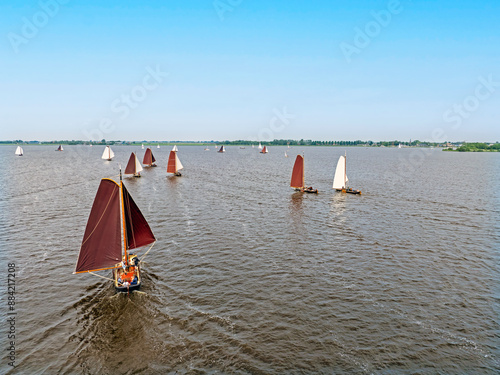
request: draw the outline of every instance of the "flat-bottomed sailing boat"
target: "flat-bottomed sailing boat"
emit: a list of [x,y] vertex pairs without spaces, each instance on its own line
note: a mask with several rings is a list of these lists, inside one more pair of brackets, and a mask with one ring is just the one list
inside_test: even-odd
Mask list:
[[318,193],[318,190],[311,187],[305,187],[304,168],[304,157],[301,155],[297,155],[292,172],[292,174],[290,186],[297,191],[309,193]]
[[133,152],[132,152],[124,172],[126,174],[133,174],[134,177],[141,177],[140,173],[143,169],[135,153]]
[[102,155],[102,159],[104,159],[108,161],[111,161],[114,156],[114,152],[111,150],[110,146],[106,146],[104,151]]
[[156,163],[155,165],[156,160],[153,155],[152,150],[148,147],[145,152],[145,154],[143,160],[143,164],[147,167],[156,167]]
[[[116,290],[120,292],[127,292],[139,289],[142,283],[140,265],[140,261],[137,255],[129,252],[133,249],[137,249],[151,244],[150,250],[156,240],[145,218],[123,184],[120,170],[120,184],[109,178],[102,178],[88,220],[74,273],[90,273],[109,269],[113,270],[113,283]],[[143,260],[147,252],[142,256]]]
[[340,156],[337,165],[336,169],[332,188],[340,192],[352,194],[361,194],[361,190],[356,190],[348,187],[348,179],[346,173],[346,154]]
[[183,169],[183,166],[179,159],[177,155],[177,152],[172,150],[173,151],[170,151],[168,163],[167,167],[167,171],[168,173],[172,173],[176,176],[181,176],[180,170]]

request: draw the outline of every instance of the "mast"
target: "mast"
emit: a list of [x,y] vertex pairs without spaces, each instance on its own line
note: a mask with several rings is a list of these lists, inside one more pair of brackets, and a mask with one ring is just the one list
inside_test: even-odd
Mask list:
[[346,182],[347,184],[346,179],[346,150],[345,152],[344,168],[344,188],[347,189]]
[[[305,164],[303,161],[302,168],[302,188],[305,188],[306,186],[306,177]],[[304,160],[304,154],[302,151],[302,160]]]
[[127,244],[127,234],[125,218],[124,198],[123,191],[123,187],[122,176],[121,165],[120,167],[120,191],[122,207],[121,206],[122,216],[123,235],[124,253],[125,261],[125,265],[128,265]]

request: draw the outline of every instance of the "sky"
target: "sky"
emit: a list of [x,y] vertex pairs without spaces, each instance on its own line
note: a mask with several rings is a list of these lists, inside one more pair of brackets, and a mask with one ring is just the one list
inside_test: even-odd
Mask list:
[[0,10],[0,140],[246,140],[299,139],[326,140],[403,140],[500,142],[500,1],[424,0],[352,1],[168,0],[157,1],[29,0],[1,2]]

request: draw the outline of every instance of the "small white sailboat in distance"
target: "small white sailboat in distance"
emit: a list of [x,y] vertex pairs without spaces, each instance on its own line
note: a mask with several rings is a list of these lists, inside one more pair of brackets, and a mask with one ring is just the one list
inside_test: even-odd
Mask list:
[[346,154],[340,156],[337,165],[336,169],[332,188],[340,192],[354,194],[361,194],[361,190],[355,190],[348,187],[348,179],[346,173]]
[[160,147],[160,144],[157,144],[157,149],[161,148]]
[[111,161],[114,156],[114,152],[111,150],[110,146],[106,146],[103,153],[101,158],[107,160],[107,161]]
[[204,151],[209,151],[208,145],[207,147],[206,145]]
[[260,152],[261,153],[263,153],[264,154],[269,152],[267,146],[264,146]]
[[174,147],[173,146],[172,151],[177,152],[178,150],[177,146],[175,144]]
[[141,148],[144,149],[144,144],[141,144]]
[[18,146],[17,147],[15,153],[15,155],[19,156],[23,156],[23,151],[22,147]]
[[177,152],[172,150],[170,153],[167,168],[167,172],[170,173],[174,174],[176,176],[181,176],[180,170],[183,169],[183,166],[179,159],[177,155]]
[[262,149],[262,146],[260,142],[259,141],[258,149]]
[[131,174],[135,177],[141,177],[140,173],[143,169],[139,161],[139,160],[134,152],[131,153],[131,154],[124,173],[127,174]]
[[285,151],[285,156],[287,159],[288,156],[287,151]]

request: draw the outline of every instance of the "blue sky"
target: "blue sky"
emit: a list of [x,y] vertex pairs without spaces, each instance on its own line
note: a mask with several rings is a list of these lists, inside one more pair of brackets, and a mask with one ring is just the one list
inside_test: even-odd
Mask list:
[[0,6],[0,83],[0,139],[48,140],[57,139],[171,140],[279,139],[352,140],[431,140],[500,141],[500,4],[497,0],[473,1],[287,1],[229,0],[183,1],[144,1],[43,0],[4,2]]

